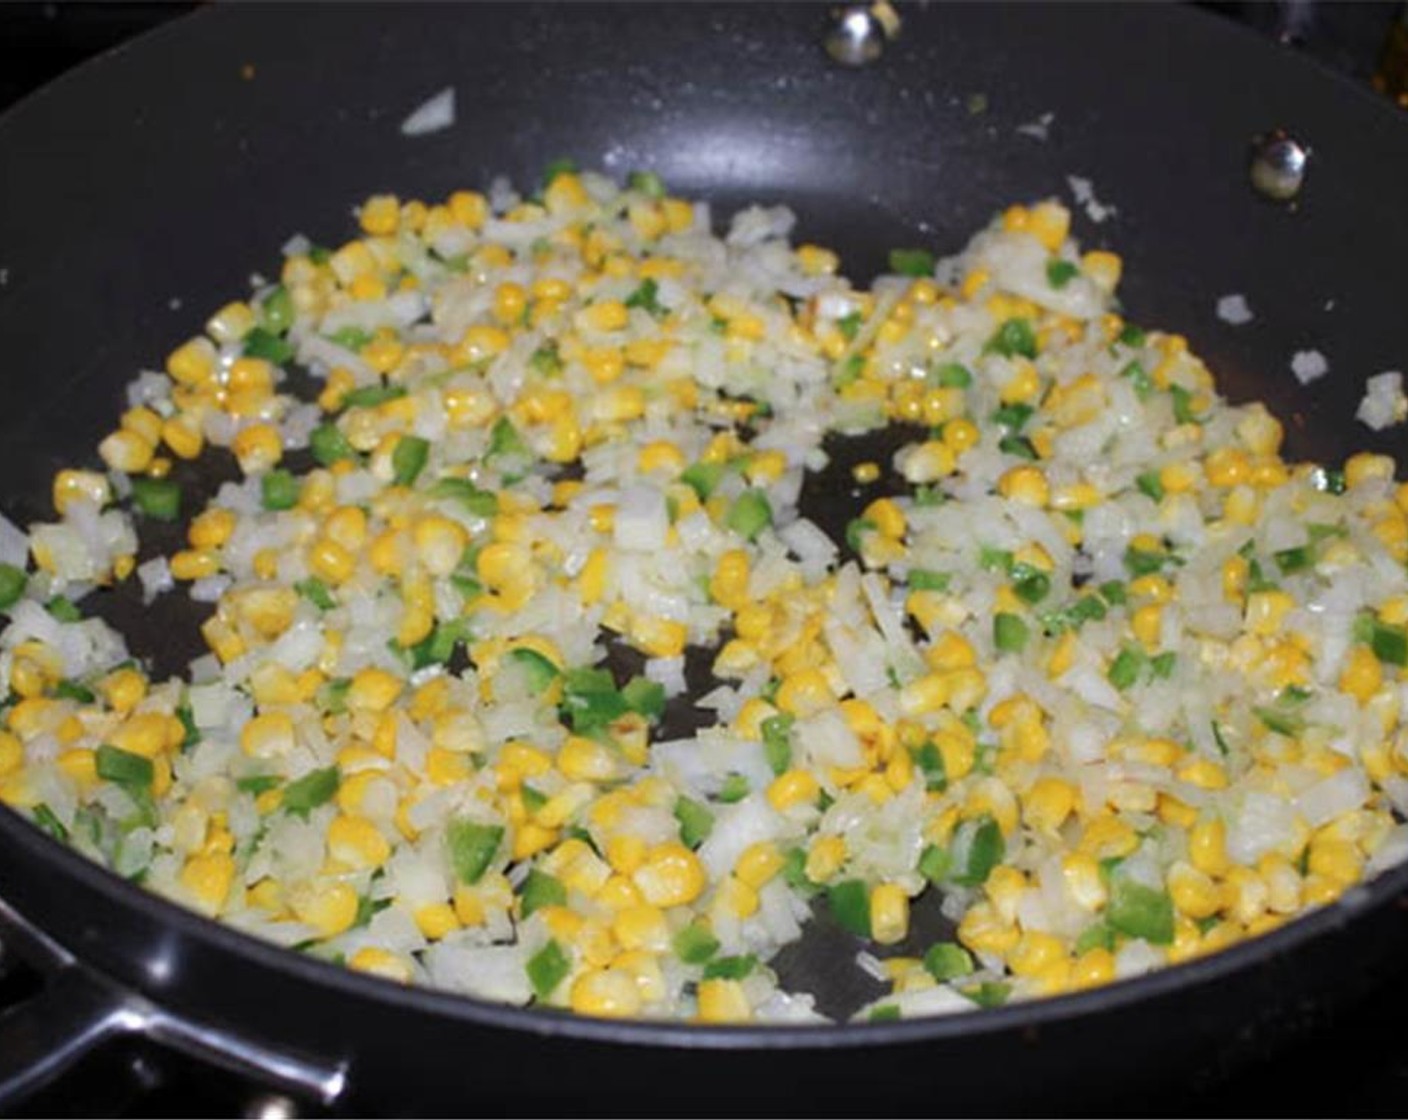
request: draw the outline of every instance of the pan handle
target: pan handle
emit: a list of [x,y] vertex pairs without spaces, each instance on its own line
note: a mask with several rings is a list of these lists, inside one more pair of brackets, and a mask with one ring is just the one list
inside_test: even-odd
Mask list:
[[37,929],[0,898],[0,929],[5,953],[15,952],[46,975],[42,991],[0,1014],[0,1116],[12,1114],[16,1108],[105,1043],[120,1036],[143,1038],[189,1056],[253,1079],[264,1088],[332,1107],[347,1087],[347,1064],[253,1043],[230,1032],[178,1016],[77,962],[68,952]]

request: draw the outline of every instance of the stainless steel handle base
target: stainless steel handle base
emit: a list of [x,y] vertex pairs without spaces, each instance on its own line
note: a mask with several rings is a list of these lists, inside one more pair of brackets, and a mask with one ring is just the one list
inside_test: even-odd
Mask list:
[[68,1070],[102,1044],[118,1036],[139,1037],[256,1080],[264,1087],[331,1107],[344,1092],[347,1082],[347,1063],[266,1047],[213,1027],[176,1015],[84,966],[0,899],[0,933],[7,950],[27,961],[46,977],[41,992],[0,1014],[0,1114],[6,1114]]

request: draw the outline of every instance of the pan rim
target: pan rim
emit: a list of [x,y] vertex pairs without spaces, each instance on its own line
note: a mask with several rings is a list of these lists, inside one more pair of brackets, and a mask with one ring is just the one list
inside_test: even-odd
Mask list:
[[[1408,894],[1408,862],[1401,863],[1350,889],[1335,902],[1295,917],[1282,927],[1211,954],[1083,991],[1017,1002],[994,1008],[886,1022],[847,1021],[813,1024],[708,1025],[669,1020],[606,1020],[549,1008],[518,1007],[439,989],[403,984],[298,953],[202,915],[119,876],[49,836],[7,806],[0,806],[0,840],[103,898],[104,902],[140,914],[141,918],[272,974],[324,987],[371,1004],[391,1005],[470,1026],[505,1028],[524,1034],[609,1043],[695,1050],[784,1049],[842,1049],[999,1033],[1011,1029],[1057,1025],[1141,1003],[1270,963]],[[174,1013],[192,1014],[172,1001],[173,991],[104,969],[41,924],[39,929],[88,967]]]
[[[831,1049],[939,1039],[1062,1022],[1148,1000],[1177,989],[1204,984],[1268,961],[1339,928],[1352,918],[1392,903],[1393,897],[1408,891],[1408,863],[1389,868],[1336,903],[1297,917],[1282,928],[1211,955],[1092,990],[960,1014],[883,1023],[843,1023],[809,1026],[788,1025],[710,1026],[650,1020],[620,1022],[592,1019],[561,1011],[512,1007],[435,989],[412,988],[291,951],[201,915],[131,883],[47,836],[7,806],[0,814],[0,839],[47,870],[74,880],[105,901],[270,972],[337,989],[370,1003],[391,1003],[465,1023],[509,1028],[526,1034],[553,1035],[597,1041],[694,1049],[789,1048]],[[12,120],[41,106],[53,92],[165,37],[182,35],[193,22],[225,18],[210,8],[188,14],[104,52],[15,103],[0,118],[0,142]],[[1398,120],[1399,110],[1311,58],[1291,56],[1334,79],[1342,94],[1352,92],[1362,106],[1373,105],[1383,121]],[[1181,18],[1201,19],[1205,28],[1223,25],[1220,34],[1275,50],[1253,32],[1206,13]],[[118,981],[151,994],[123,975]],[[65,943],[86,964],[86,956]]]

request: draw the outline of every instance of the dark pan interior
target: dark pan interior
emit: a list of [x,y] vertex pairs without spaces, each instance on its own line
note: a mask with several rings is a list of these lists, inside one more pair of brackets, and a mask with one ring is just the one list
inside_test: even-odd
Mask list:
[[[903,33],[873,68],[838,69],[819,48],[828,10],[818,5],[571,6],[229,7],[186,19],[61,80],[0,119],[0,372],[10,404],[0,411],[0,509],[21,523],[48,515],[47,483],[58,466],[97,463],[93,449],[121,407],[123,384],[193,332],[255,272],[276,269],[280,244],[295,231],[334,245],[352,234],[351,207],[376,190],[430,198],[504,174],[527,184],[560,155],[618,174],[650,167],[680,193],[709,199],[723,215],[744,202],[786,202],[799,212],[797,237],[838,247],[846,270],[862,282],[880,268],[889,247],[920,244],[950,253],[1006,203],[1072,195],[1067,176],[1084,176],[1118,213],[1099,225],[1077,211],[1075,231],[1088,247],[1111,246],[1125,257],[1124,309],[1135,322],[1184,332],[1234,399],[1264,398],[1286,423],[1293,455],[1334,460],[1359,447],[1395,452],[1401,437],[1372,434],[1352,420],[1366,376],[1404,363],[1402,263],[1408,259],[1408,128],[1390,109],[1311,65],[1191,10],[1163,6],[959,5],[905,9]],[[1272,204],[1253,193],[1245,175],[1252,136],[1288,126],[1314,149],[1307,187],[1294,206]],[[868,995],[849,966],[855,943],[821,927],[781,962],[788,980],[830,993],[823,1005],[840,1012]],[[180,617],[113,596],[101,608],[136,628],[135,644],[172,667],[196,651],[171,640]],[[446,85],[457,89],[456,126],[418,139],[399,133],[405,114]],[[1292,353],[1314,347],[1328,355],[1331,374],[1305,389],[1290,375]],[[99,919],[41,900],[54,931],[73,938]],[[129,932],[96,951],[115,970],[151,919],[132,913]],[[1243,293],[1256,317],[1239,328],[1216,319],[1218,297]],[[1045,141],[1016,129],[1052,113]],[[15,884],[46,869],[25,864],[0,877]],[[0,812],[0,833],[20,826]]]

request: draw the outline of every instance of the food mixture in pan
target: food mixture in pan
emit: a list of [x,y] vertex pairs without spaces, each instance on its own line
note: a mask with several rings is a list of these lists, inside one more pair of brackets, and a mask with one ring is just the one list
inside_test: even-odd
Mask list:
[[[917,1017],[1084,989],[1221,949],[1325,904],[1408,852],[1408,726],[1400,721],[1408,652],[1408,495],[1389,458],[1365,453],[1329,467],[1282,460],[1282,426],[1261,404],[1229,405],[1182,337],[1123,320],[1114,310],[1120,258],[1075,248],[1060,204],[1011,206],[953,260],[901,249],[868,291],[852,286],[827,248],[790,244],[786,209],[748,208],[716,235],[707,205],[671,196],[651,173],[626,182],[556,166],[530,198],[499,185],[432,204],[374,196],[359,209],[359,234],[336,250],[290,241],[280,270],[128,387],[129,406],[93,457],[54,478],[54,521],[0,532],[1,673],[9,688],[0,736],[0,798],[118,874],[250,933],[365,972],[511,1003],[705,1023],[820,1020],[811,995],[781,986],[769,962],[813,920],[853,932],[858,963],[887,985],[861,1018]],[[180,679],[155,679],[84,602],[93,589],[122,581],[198,603],[206,653]],[[798,508],[842,435],[886,428],[898,450],[827,483],[820,504],[846,512],[830,535]],[[239,464],[208,502],[181,491],[183,460]],[[940,897],[955,938],[926,944],[909,927],[912,904]],[[183,546],[151,557],[138,540],[174,520]]]

